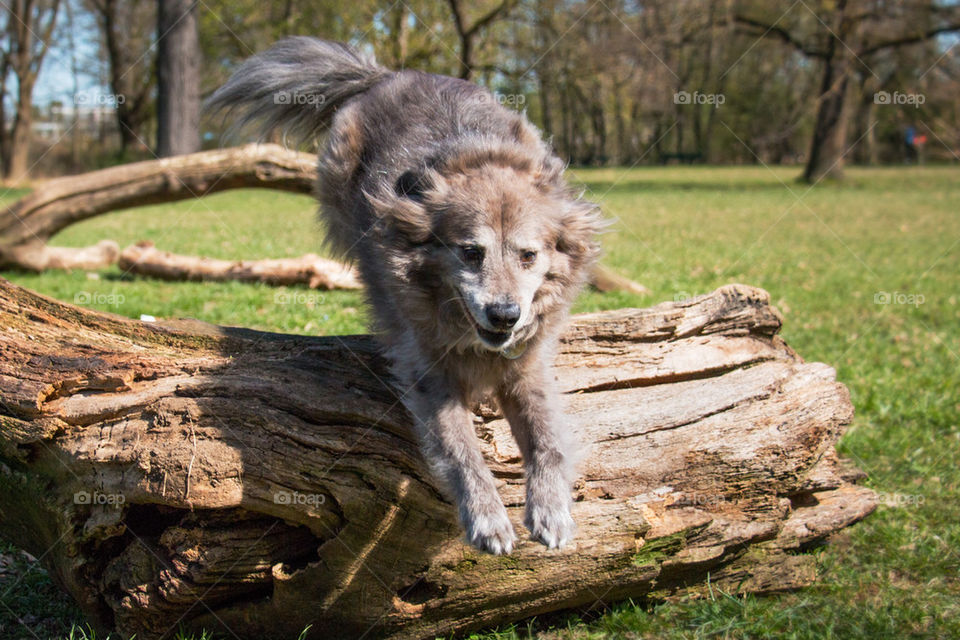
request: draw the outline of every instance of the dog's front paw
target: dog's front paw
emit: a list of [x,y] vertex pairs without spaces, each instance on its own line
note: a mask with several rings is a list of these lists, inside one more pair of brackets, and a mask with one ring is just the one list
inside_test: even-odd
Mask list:
[[498,500],[496,505],[492,505],[488,508],[478,511],[465,513],[463,518],[467,540],[478,549],[496,555],[511,553],[515,536],[514,529],[507,516],[506,510]]
[[560,548],[573,538],[576,526],[571,516],[568,503],[565,501],[558,504],[539,504],[535,502],[529,503],[526,512],[525,523],[531,534],[531,539],[538,541],[550,548]]

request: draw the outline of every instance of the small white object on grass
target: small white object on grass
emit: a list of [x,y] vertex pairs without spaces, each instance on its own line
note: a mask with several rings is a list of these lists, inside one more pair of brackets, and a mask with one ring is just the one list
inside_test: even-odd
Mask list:
[[145,314],[141,314],[140,319],[143,322],[155,322],[156,320],[155,316]]

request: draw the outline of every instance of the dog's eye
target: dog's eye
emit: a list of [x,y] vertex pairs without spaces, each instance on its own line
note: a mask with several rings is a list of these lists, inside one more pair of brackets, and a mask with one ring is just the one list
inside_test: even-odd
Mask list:
[[537,256],[537,252],[530,250],[526,250],[521,252],[520,256],[520,260],[521,264],[525,266],[529,266],[533,264],[536,260]]
[[475,245],[467,245],[459,247],[463,259],[466,263],[472,266],[477,266],[482,263],[484,256],[484,252],[483,248]]

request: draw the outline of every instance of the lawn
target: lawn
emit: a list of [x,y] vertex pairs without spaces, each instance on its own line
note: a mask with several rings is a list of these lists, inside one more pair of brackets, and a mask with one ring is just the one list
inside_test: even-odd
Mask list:
[[[477,638],[516,638],[536,633],[550,638],[943,638],[960,637],[960,308],[960,169],[950,167],[850,169],[846,183],[809,187],[795,183],[797,168],[699,168],[575,169],[569,173],[615,222],[603,239],[606,264],[649,287],[650,295],[584,293],[575,307],[580,311],[647,305],[703,293],[733,281],[766,288],[785,317],[783,336],[806,359],[831,363],[850,390],[858,415],[839,448],[869,473],[868,485],[881,493],[882,505],[874,515],[817,551],[821,578],[816,586],[781,596],[735,598],[718,592],[713,599],[675,604],[613,603],[603,612],[574,612],[481,634]],[[60,299],[129,316],[192,317],[216,323],[298,333],[329,334],[364,331],[365,313],[359,293],[315,292],[237,284],[166,283],[129,277],[113,268],[96,273],[1,274],[17,283]],[[145,238],[168,250],[230,258],[294,256],[319,249],[311,199],[265,191],[241,191],[114,214],[70,227],[53,242],[77,247],[107,237],[124,245]],[[0,542],[0,638],[66,638],[83,620],[39,569],[9,546]],[[36,632],[34,636],[16,621],[19,616]]]

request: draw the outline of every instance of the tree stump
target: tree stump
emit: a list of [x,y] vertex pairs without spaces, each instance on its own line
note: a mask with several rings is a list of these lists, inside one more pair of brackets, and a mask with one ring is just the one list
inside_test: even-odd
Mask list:
[[[523,539],[511,556],[488,556],[464,544],[452,506],[441,497],[418,455],[407,413],[370,336],[305,338],[188,322],[146,323],[81,309],[0,282],[0,534],[37,556],[95,624],[148,640],[186,628],[226,629],[237,638],[294,638],[309,624],[309,637],[432,637],[630,597],[674,598],[711,589],[762,593],[797,588],[815,580],[815,560],[805,550],[872,512],[875,494],[854,484],[862,474],[836,457],[834,444],[854,415],[847,392],[828,365],[805,362],[776,335],[782,322],[763,291],[734,284],[693,300],[574,317],[562,340],[555,369],[573,427],[585,446],[572,512],[580,528],[572,544],[557,552]],[[494,407],[479,406],[476,431],[522,539],[523,480],[519,452]]]

